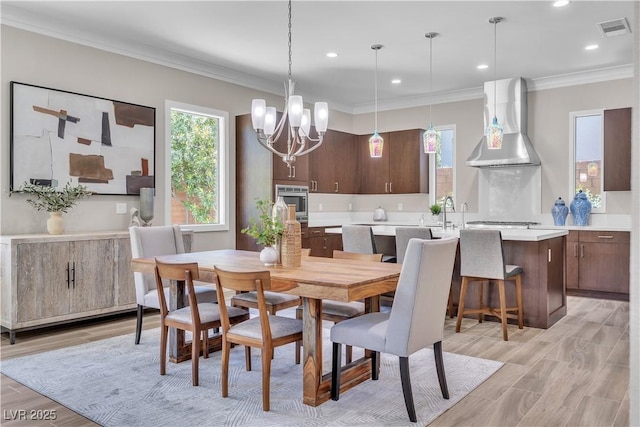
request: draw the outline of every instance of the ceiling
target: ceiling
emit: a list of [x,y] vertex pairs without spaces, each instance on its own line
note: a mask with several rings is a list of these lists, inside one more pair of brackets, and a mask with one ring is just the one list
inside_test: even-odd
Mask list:
[[[574,1],[564,8],[554,8],[551,1],[316,1],[295,0],[292,5],[292,73],[297,93],[305,96],[305,101],[328,100],[330,108],[352,113],[371,111],[374,97],[375,52],[369,46],[378,43],[385,46],[378,52],[378,90],[379,110],[429,104],[429,43],[425,32],[436,32],[441,35],[433,39],[432,94],[434,103],[481,96],[484,81],[513,77],[525,77],[531,90],[632,76],[632,36],[603,37],[596,23],[625,17],[632,26],[634,1]],[[6,1],[1,1],[1,23],[74,42],[162,64],[277,94],[283,94],[288,66],[287,35],[287,1]],[[497,26],[497,66],[494,70],[494,26],[487,21],[496,15],[506,19]],[[599,49],[587,51],[584,46],[598,43]],[[338,58],[326,58],[326,52],[338,52]],[[393,78],[401,78],[402,84],[391,84]],[[477,70],[479,64],[490,65],[486,70]]]

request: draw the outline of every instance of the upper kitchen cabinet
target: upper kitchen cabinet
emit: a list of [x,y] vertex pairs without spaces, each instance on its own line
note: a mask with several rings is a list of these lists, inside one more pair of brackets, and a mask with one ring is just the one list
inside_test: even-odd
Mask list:
[[368,144],[369,135],[358,136],[359,161],[360,175],[360,194],[381,194],[428,193],[428,155],[423,152],[421,141],[423,130],[414,129],[412,130],[396,131],[381,134],[385,141],[382,158],[370,158]]
[[355,135],[329,129],[326,133],[322,145],[309,154],[309,186],[310,192],[352,194],[358,193],[359,189],[357,175],[358,156]]
[[604,110],[604,191],[630,191],[631,173],[631,108],[622,108],[618,109]]
[[[282,160],[280,156],[273,154],[273,181],[303,181],[306,183],[309,179],[309,155],[299,156],[290,166]],[[274,144],[274,148],[281,152],[286,153],[287,151],[287,132],[285,128],[280,136],[280,137]]]

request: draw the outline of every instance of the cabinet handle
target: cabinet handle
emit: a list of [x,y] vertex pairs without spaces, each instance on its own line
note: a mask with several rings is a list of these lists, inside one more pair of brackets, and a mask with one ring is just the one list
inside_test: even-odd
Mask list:
[[323,250],[326,250],[327,248],[327,238],[324,238],[323,241]]
[[295,166],[292,166],[293,174],[293,178],[297,177],[296,176],[296,171]]
[[70,289],[70,265],[68,262],[67,265],[66,272],[67,276],[66,280],[67,284],[67,288]]
[[311,232],[314,234],[319,234],[322,232],[318,230],[315,230]]
[[389,193],[390,193],[394,192],[392,190],[392,182],[389,182]]
[[601,239],[612,239],[615,237],[611,235],[599,235],[598,238]]
[[74,290],[75,288],[75,275],[76,271],[75,266],[75,260],[72,264],[72,277],[71,281],[73,285]]
[[584,245],[581,245],[581,252],[580,257],[583,258],[584,258]]
[[388,193],[388,182],[385,182],[385,193]]
[[548,263],[551,263],[552,261],[552,251],[549,247],[548,252]]
[[574,244],[574,257],[578,258],[578,244],[576,244],[578,243]]
[[289,164],[288,166],[288,176],[286,177],[291,178],[292,178],[291,170],[291,166]]
[[318,190],[318,185],[317,181],[313,181],[313,188],[316,193]]
[[334,182],[335,188],[335,189],[336,194],[339,190],[339,186],[338,182]]

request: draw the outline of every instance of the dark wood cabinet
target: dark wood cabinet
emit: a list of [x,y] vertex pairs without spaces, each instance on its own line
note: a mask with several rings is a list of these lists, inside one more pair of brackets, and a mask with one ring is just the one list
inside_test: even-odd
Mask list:
[[310,256],[328,257],[331,258],[333,254],[333,250],[342,250],[342,234],[331,234],[325,233],[325,227],[309,227],[307,234],[306,243],[303,239],[303,247],[311,249]]
[[604,191],[631,191],[631,108],[622,108],[620,109],[604,110],[604,184],[603,182]]
[[420,142],[423,130],[415,129],[411,130],[397,131],[380,134],[385,140],[383,151],[383,156],[379,158],[370,158],[368,144],[369,135],[358,136],[359,163],[360,177],[360,194],[383,194],[428,193],[428,155],[424,153]]
[[357,172],[357,166],[358,162],[355,135],[329,129],[326,134],[322,145],[309,154],[309,184],[310,192],[325,193],[356,194],[359,190],[359,184]]
[[571,230],[567,242],[567,289],[577,295],[608,297],[623,299],[628,299],[629,290],[630,242],[630,232],[580,231]]

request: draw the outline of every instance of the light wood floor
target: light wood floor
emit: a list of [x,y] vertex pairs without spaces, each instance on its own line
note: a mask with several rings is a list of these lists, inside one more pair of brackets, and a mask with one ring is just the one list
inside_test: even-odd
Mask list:
[[[502,341],[499,323],[486,321],[481,324],[472,319],[464,319],[461,333],[455,333],[454,319],[445,320],[445,336],[443,347],[445,351],[506,362],[503,367],[473,392],[433,422],[433,426],[628,426],[629,398],[629,304],[625,302],[568,297],[568,315],[548,330],[529,328],[518,330],[516,326],[509,326],[509,342]],[[18,334],[16,345],[10,345],[6,334],[2,334],[0,360],[47,351],[134,332],[135,326],[135,314],[87,324],[60,327]],[[3,426],[86,426],[95,424],[74,412],[4,376],[0,376],[0,406],[3,416],[0,421]],[[56,410],[57,420],[37,423],[11,420],[11,410]],[[158,315],[149,312],[145,317],[145,328],[159,327]]]

